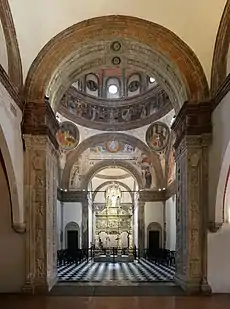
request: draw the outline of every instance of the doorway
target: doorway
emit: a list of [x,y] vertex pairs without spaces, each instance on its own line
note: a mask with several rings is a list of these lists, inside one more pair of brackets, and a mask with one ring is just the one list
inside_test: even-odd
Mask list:
[[149,236],[149,251],[152,251],[150,252],[157,250],[159,250],[160,246],[160,232],[158,231],[151,231],[150,229],[149,233],[148,238]]
[[67,232],[67,249],[71,250],[69,251],[75,251],[73,250],[79,249],[78,236],[78,231],[76,230],[70,230],[68,231]]

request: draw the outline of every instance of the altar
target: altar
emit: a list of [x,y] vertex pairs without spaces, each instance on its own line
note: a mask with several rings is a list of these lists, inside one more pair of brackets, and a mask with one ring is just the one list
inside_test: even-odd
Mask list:
[[94,262],[105,262],[112,263],[116,262],[123,263],[133,262],[134,260],[134,256],[132,255],[99,255],[94,257]]
[[[93,229],[94,239],[93,243],[95,247],[101,250],[105,250],[105,248],[117,248],[121,250],[124,248],[133,248],[133,206],[131,203],[127,204],[122,202],[122,193],[118,184],[113,184],[108,187],[105,193],[105,203],[98,205],[94,204],[94,220]],[[128,255],[123,257],[116,255],[116,260],[127,260],[131,259]],[[101,256],[100,259],[105,259],[105,256]],[[106,259],[110,259],[110,257],[106,255]],[[110,255],[114,256],[114,252]],[[111,258],[114,260],[114,257]]]

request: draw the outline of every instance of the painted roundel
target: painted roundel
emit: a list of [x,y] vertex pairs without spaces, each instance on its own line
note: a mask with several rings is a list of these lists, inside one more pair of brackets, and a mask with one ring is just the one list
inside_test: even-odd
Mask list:
[[107,141],[106,143],[106,147],[107,151],[111,153],[115,153],[119,151],[120,149],[120,145],[118,141],[114,140],[110,141]]
[[170,134],[169,129],[166,124],[158,122],[154,123],[148,128],[148,129],[146,133],[146,141],[148,145],[152,150],[156,151],[160,151],[164,149],[167,146]]
[[71,150],[75,148],[79,142],[79,133],[78,128],[72,123],[67,121],[60,123],[60,127],[57,133],[57,140],[60,146],[63,150]]

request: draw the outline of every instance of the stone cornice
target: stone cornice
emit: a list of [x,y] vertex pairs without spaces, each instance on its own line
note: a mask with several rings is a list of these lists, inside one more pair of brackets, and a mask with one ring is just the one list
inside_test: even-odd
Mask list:
[[85,202],[87,201],[87,197],[88,193],[87,191],[64,191],[60,189],[58,189],[58,200],[62,202]]
[[212,112],[211,103],[207,102],[196,104],[193,102],[185,102],[185,103],[178,114],[172,126],[172,130],[176,133],[176,141],[174,146],[176,149],[185,135],[200,135],[210,133],[212,132],[211,114]]
[[165,201],[165,191],[148,190],[144,190],[139,192],[139,201],[144,202]]
[[58,148],[59,146],[56,139],[56,134],[59,128],[59,124],[50,105],[48,101],[44,100],[44,103],[42,104],[31,102],[26,103],[26,106],[24,114],[22,128],[23,134],[40,135],[48,135],[52,143],[54,144],[55,148]]

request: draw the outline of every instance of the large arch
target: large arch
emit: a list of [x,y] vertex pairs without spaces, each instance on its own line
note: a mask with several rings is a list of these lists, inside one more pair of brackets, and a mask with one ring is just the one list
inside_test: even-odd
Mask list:
[[87,190],[87,187],[89,182],[95,174],[99,172],[107,167],[115,166],[123,169],[131,174],[137,182],[139,189],[143,189],[144,187],[142,178],[137,169],[130,163],[123,160],[114,160],[108,159],[110,160],[104,160],[99,162],[92,167],[84,177],[82,181],[82,190]]
[[223,83],[227,75],[227,58],[229,50],[230,40],[230,0],[227,0],[224,11],[222,16],[217,35],[216,39],[214,52],[213,59],[211,77],[211,89],[212,95],[215,95],[218,90]]
[[98,135],[94,135],[86,139],[73,151],[68,155],[65,167],[63,171],[62,178],[62,188],[68,188],[68,186],[71,170],[74,164],[81,154],[90,147],[102,142],[112,139],[116,138],[118,141],[122,141],[134,145],[147,154],[151,156],[154,166],[158,186],[165,186],[164,181],[163,173],[160,161],[158,155],[150,150],[148,146],[143,142],[137,138],[133,136],[122,133],[103,133]]
[[[157,75],[163,88],[167,88],[168,93],[171,89],[174,96],[174,101],[180,100],[177,105],[173,102],[177,112],[186,99],[195,102],[203,101],[209,97],[209,90],[207,81],[202,67],[198,59],[192,50],[177,36],[174,33],[160,25],[134,17],[115,15],[90,19],[76,24],[61,32],[47,43],[34,61],[30,69],[26,80],[25,91],[25,102],[43,103],[47,90],[53,102],[60,100],[62,91],[60,91],[61,87],[66,88],[74,74],[76,60],[81,56],[75,52],[81,47],[93,42],[99,42],[113,38],[119,39],[119,38],[132,40],[135,44],[145,46],[145,55],[152,54],[152,58],[147,57],[145,63],[143,51],[137,51],[134,58],[139,60],[134,64],[147,70],[151,67],[152,72]],[[97,64],[103,64],[104,54],[95,60]],[[131,66],[134,59],[128,59]],[[51,88],[53,84],[58,84],[58,87]],[[66,70],[70,72],[65,76]],[[72,69],[68,70],[71,65]]]

